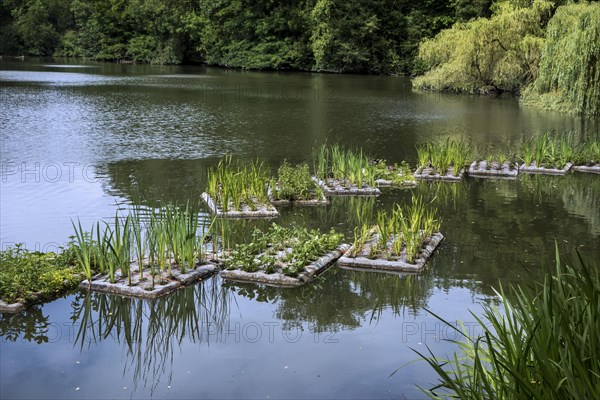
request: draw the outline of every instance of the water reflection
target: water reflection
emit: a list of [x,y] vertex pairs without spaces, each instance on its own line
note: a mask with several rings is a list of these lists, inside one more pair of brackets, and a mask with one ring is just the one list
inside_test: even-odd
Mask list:
[[538,205],[547,202],[560,202],[565,209],[572,217],[584,219],[589,225],[592,235],[596,236],[600,236],[600,180],[597,175],[581,173],[575,173],[571,176],[563,177],[558,177],[535,175],[524,176],[521,180],[521,184],[524,192],[528,191],[531,197]]
[[392,315],[401,316],[407,313],[414,315],[427,304],[434,286],[434,278],[429,274],[415,275],[380,273],[344,270],[333,267],[317,280],[301,288],[287,289],[237,282],[225,282],[225,286],[232,289],[239,295],[255,301],[276,304],[275,316],[282,321],[284,330],[300,329],[304,326],[308,326],[312,333],[330,333],[357,329],[365,324],[376,323],[381,316],[391,312]]
[[452,183],[437,181],[429,181],[419,182],[415,192],[436,207],[442,210],[455,211],[460,208],[467,206],[468,198],[472,181],[470,180],[463,180],[459,182]]
[[72,314],[71,319],[76,329],[75,345],[83,352],[101,342],[110,340],[122,345],[125,353],[123,376],[131,374],[135,390],[140,385],[153,391],[164,375],[170,383],[172,376],[174,351],[182,348],[183,343],[204,343],[209,344],[211,335],[219,335],[228,323],[231,309],[232,300],[230,291],[221,285],[219,279],[211,279],[200,284],[179,291],[171,295],[151,301],[87,292],[78,294],[72,302]]
[[97,165],[95,169],[97,178],[102,184],[104,191],[112,196],[126,198],[134,203],[156,208],[167,203],[184,204],[191,201],[199,202],[201,193],[205,190],[208,167],[208,163],[192,160],[155,160],[127,161]]
[[38,344],[47,343],[49,340],[49,336],[54,332],[50,332],[50,324],[48,316],[43,314],[41,305],[35,305],[26,309],[19,313],[14,314],[10,313],[4,313],[0,314],[0,336],[3,340],[7,340],[13,342],[20,340],[36,342]]

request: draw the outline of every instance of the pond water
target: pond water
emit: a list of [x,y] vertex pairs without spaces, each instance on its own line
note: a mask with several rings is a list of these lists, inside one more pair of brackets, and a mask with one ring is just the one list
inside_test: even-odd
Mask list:
[[[478,314],[483,304],[493,303],[499,283],[534,282],[553,261],[555,242],[564,254],[600,259],[600,176],[575,172],[565,177],[522,176],[516,181],[468,179],[459,184],[421,183],[413,190],[385,190],[379,198],[335,198],[330,206],[318,208],[281,207],[278,223],[340,229],[350,239],[355,223],[352,210],[360,206],[371,212],[408,201],[415,192],[439,207],[445,239],[424,273],[414,276],[359,272],[331,268],[314,283],[299,289],[278,289],[222,282],[218,277],[154,302],[126,299],[107,295],[75,293],[16,315],[0,316],[0,398],[240,398],[423,398],[418,386],[429,387],[437,380],[425,362],[415,362],[417,349],[443,355],[456,349],[443,339],[456,339],[453,331],[439,323],[429,310],[452,322],[461,320],[476,333],[470,310]],[[600,122],[520,107],[516,99],[412,93],[408,78],[292,73],[261,73],[187,66],[170,67],[84,63],[61,60],[0,61],[0,126],[1,130],[0,237],[2,248],[21,241],[30,249],[51,251],[66,243],[72,231],[71,219],[80,218],[84,225],[114,216],[115,210],[134,204],[155,207],[168,202],[198,201],[206,181],[206,169],[227,153],[244,160],[259,158],[274,168],[285,159],[295,162],[309,161],[312,147],[327,142],[362,148],[373,156],[393,162],[417,160],[414,145],[450,135],[468,138],[474,145],[509,150],[538,130],[574,130],[580,138],[600,133]],[[240,234],[269,222],[253,221],[237,224]]]

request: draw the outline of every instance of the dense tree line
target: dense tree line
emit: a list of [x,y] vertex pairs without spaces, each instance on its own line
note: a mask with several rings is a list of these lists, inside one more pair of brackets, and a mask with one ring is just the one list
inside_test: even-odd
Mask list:
[[586,115],[600,117],[600,3],[590,4],[583,3],[560,7],[548,25],[536,78],[531,85],[527,86],[523,93],[523,103],[549,109],[568,111]]
[[203,62],[213,65],[262,69],[292,69],[339,72],[391,73],[407,73],[419,68],[414,59],[421,40],[432,36],[455,23],[490,15],[491,0],[426,0],[417,2],[408,0],[120,0],[0,0],[0,53],[39,56],[83,56],[99,60],[162,63]]
[[594,116],[600,116],[600,2],[554,2],[547,0],[505,0],[495,2],[492,6],[492,15],[488,18],[480,18],[456,24],[421,42],[417,59],[423,67],[424,74],[414,79],[413,84],[419,89],[479,93],[506,91],[524,94],[523,102],[530,105]]

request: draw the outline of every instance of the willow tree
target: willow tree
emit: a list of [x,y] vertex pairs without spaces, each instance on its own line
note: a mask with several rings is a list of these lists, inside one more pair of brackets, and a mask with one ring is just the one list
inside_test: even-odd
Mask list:
[[451,28],[443,31],[433,38],[425,41],[420,45],[418,58],[424,65],[426,71],[424,75],[414,79],[413,84],[417,89],[444,90],[473,93],[494,90],[518,92],[521,87],[535,79],[543,45],[544,28],[552,10],[552,3],[545,0],[535,0],[527,5],[521,5],[517,2],[500,2],[493,5],[493,15],[489,18],[480,18],[464,23],[457,23]]
[[600,116],[600,3],[582,3],[560,6],[548,25],[545,43],[540,64],[538,77],[533,84],[524,91],[523,102],[526,104],[592,116]]

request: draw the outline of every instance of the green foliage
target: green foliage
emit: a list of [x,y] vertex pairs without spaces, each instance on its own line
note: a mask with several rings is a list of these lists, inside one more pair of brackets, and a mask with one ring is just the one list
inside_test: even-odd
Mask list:
[[[147,210],[135,205],[126,215],[121,215],[117,212],[112,223],[98,222],[93,226],[91,234],[83,231],[80,224],[73,223],[75,231],[76,245],[72,246],[77,266],[83,270],[85,278],[89,280],[93,274],[98,272],[108,275],[108,280],[113,284],[117,278],[117,273],[131,284],[132,274],[132,259],[136,258],[138,266],[147,267],[154,280],[155,276],[161,274],[171,275],[173,264],[183,273],[195,268],[205,260],[206,248],[205,239],[212,227],[199,225],[198,214],[188,205],[184,208],[169,204],[157,210]],[[142,277],[141,267],[139,272]]]
[[264,164],[257,161],[247,165],[243,165],[237,162],[233,162],[231,156],[226,156],[224,159],[220,160],[217,166],[209,170],[207,192],[221,209],[225,212],[232,210],[236,211],[241,209],[243,203],[248,206],[253,210],[256,210],[258,206],[270,207],[268,196],[268,184],[270,181],[270,175],[268,169]]
[[300,0],[285,2],[233,0],[235,1],[213,1],[201,2],[201,16],[195,20],[199,31],[200,38],[198,48],[207,63],[233,67],[260,69],[268,68],[273,69],[310,69],[312,58],[308,44],[308,38],[310,33],[309,18],[310,1]]
[[477,322],[476,329],[466,329],[462,323],[458,329],[455,324],[437,317],[451,329],[455,330],[462,340],[454,341],[459,347],[459,352],[449,359],[440,359],[432,353],[428,355],[416,352],[428,362],[438,375],[440,383],[431,389],[424,390],[431,398],[490,399],[590,399],[600,397],[600,317],[600,277],[597,270],[580,258],[578,268],[562,263],[556,250],[556,269],[554,274],[548,273],[543,283],[532,288],[520,286],[512,287],[506,292],[500,290],[502,305],[500,309],[486,305],[482,317],[470,313]]
[[438,216],[438,210],[425,204],[420,196],[413,196],[411,205],[405,206],[395,205],[390,213],[383,211],[378,212],[375,226],[371,228],[366,220],[355,228],[354,239],[351,255],[356,258],[368,246],[368,257],[373,258],[382,258],[389,259],[395,257],[405,257],[408,262],[414,262],[424,242],[430,238],[434,233],[439,231],[441,224],[441,220]]
[[496,2],[491,18],[481,18],[464,23],[457,23],[451,28],[440,32],[435,38],[424,41],[419,48],[419,58],[427,72],[413,81],[414,86],[419,89],[444,90],[473,93],[486,92],[491,89],[517,92],[525,85],[535,79],[543,44],[543,37],[545,24],[552,10],[552,3],[546,0],[535,0],[528,6],[522,6],[509,2]]
[[436,143],[428,143],[424,145],[417,146],[418,164],[418,168],[433,168],[432,173],[438,173],[444,176],[450,169],[454,176],[458,176],[461,170],[466,164],[470,160],[471,148],[470,144],[461,139],[453,140],[447,138],[444,142]]
[[79,220],[77,226],[72,220],[72,224],[76,235],[77,242],[75,248],[75,252],[78,264],[82,270],[86,279],[91,283],[93,258],[94,252],[94,246],[89,234],[84,231]]
[[534,83],[524,92],[523,103],[547,108],[592,116],[600,116],[600,3],[580,3],[567,5],[559,7],[549,23],[546,34],[546,39],[539,68],[539,73]]
[[315,60],[315,69],[336,72],[358,72],[397,73],[400,68],[401,51],[400,47],[401,41],[405,36],[406,19],[402,13],[404,8],[401,2],[381,0],[350,1],[338,2],[331,0],[317,0],[315,5],[311,12],[311,16],[313,29],[310,41]]
[[600,139],[590,139],[581,143],[578,147],[572,160],[577,164],[591,164],[600,163]]
[[380,179],[392,182],[392,186],[396,186],[411,185],[416,181],[409,165],[406,161],[403,161],[399,164],[395,163],[392,165],[387,164],[386,160],[377,160],[372,163],[375,169],[374,174],[375,180]]
[[489,18],[491,16],[491,12],[492,0],[452,0],[451,3],[455,10],[455,15],[457,22],[465,22],[470,20],[474,18],[483,17]]
[[77,32],[73,31],[66,31],[60,39],[60,42],[54,52],[53,56],[58,57],[78,57],[83,55],[83,51],[79,43],[78,39]]
[[553,168],[563,168],[569,161],[578,164],[585,164],[599,162],[595,160],[600,160],[600,142],[596,139],[592,138],[582,142],[577,141],[573,132],[564,132],[560,133],[553,131],[535,135],[529,140],[525,142],[522,146],[519,158],[528,166],[534,163],[538,166],[543,166]]
[[299,200],[324,199],[322,189],[315,184],[311,177],[308,165],[304,164],[293,166],[285,161],[278,169],[278,179],[274,187],[273,194],[275,199],[291,200],[289,201]]
[[322,233],[318,230],[310,230],[298,227],[286,228],[273,224],[266,232],[256,228],[252,235],[252,241],[247,244],[237,244],[225,261],[225,268],[230,269],[240,269],[247,272],[254,272],[263,270],[268,273],[280,272],[289,276],[296,276],[303,271],[305,267],[326,253],[337,248],[341,242],[342,235],[332,230],[328,233]]
[[313,157],[315,173],[316,177],[323,180],[330,178],[343,182],[353,184],[362,189],[364,185],[375,187],[375,180],[376,168],[373,164],[369,162],[369,158],[360,150],[355,151],[343,148],[337,144],[331,146],[323,145],[313,151]]
[[75,287],[80,280],[74,269],[70,263],[72,251],[68,251],[64,256],[60,254],[33,252],[23,249],[21,243],[0,252],[0,298],[6,302],[27,301],[34,297],[48,298]]
[[47,6],[40,0],[28,1],[24,6],[13,11],[14,24],[15,30],[22,42],[23,50],[28,54],[34,56],[44,56],[51,55],[59,40],[59,36],[50,20],[50,13]]
[[161,63],[204,62],[214,65],[258,69],[290,69],[347,72],[384,73],[411,72],[415,55],[421,38],[432,36],[458,19],[488,14],[488,0],[452,0],[417,2],[389,0],[336,1],[328,0],[255,1],[241,0],[203,0],[185,1],[163,0],[130,1],[112,0],[7,0],[0,3],[0,45],[3,53],[26,53],[32,55],[82,56],[103,60]]

